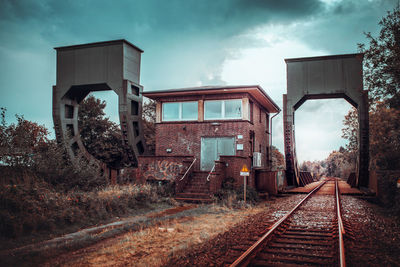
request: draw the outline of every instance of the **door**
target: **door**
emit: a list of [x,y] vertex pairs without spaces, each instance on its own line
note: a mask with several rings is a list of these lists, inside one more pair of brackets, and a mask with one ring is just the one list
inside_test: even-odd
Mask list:
[[235,155],[235,142],[234,137],[201,137],[201,171],[210,171],[214,165],[214,161],[219,159],[219,155]]

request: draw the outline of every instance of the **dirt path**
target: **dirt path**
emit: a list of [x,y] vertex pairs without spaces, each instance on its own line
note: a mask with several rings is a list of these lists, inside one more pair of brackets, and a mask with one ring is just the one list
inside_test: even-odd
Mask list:
[[231,228],[236,224],[244,221],[250,216],[260,212],[265,209],[265,205],[263,204],[255,207],[237,210],[211,205],[206,205],[207,212],[203,214],[192,214],[196,216],[187,216],[161,222],[156,225],[147,228],[140,231],[132,232],[110,239],[98,243],[92,246],[70,253],[61,256],[45,263],[44,266],[159,266],[166,263],[170,257],[194,245],[202,243]]
[[[256,217],[261,217],[265,214],[268,213],[272,221],[276,220],[301,198],[305,196],[289,196],[284,198],[280,198],[266,202],[261,203],[254,207],[250,207],[239,209],[231,209],[214,205],[204,205],[202,212],[193,212],[197,209],[192,210],[192,214],[169,220],[165,220],[142,230],[127,233],[111,239],[106,240],[73,252],[62,255],[45,263],[44,266],[161,266],[167,264],[172,258],[179,258],[194,247],[205,246],[209,251],[213,246],[212,240],[218,240],[223,242],[224,236],[228,235],[234,238],[234,236],[229,234],[232,230],[237,229],[237,225],[242,225],[252,221]],[[211,257],[208,262],[215,262]],[[219,247],[215,251],[220,252]]]
[[164,220],[170,220],[191,214],[191,210],[200,210],[196,212],[201,212],[202,208],[195,205],[184,205],[150,212],[139,216],[133,216],[103,225],[84,229],[74,233],[68,234],[49,240],[24,246],[14,249],[0,251],[0,266],[15,265],[24,265],[28,266],[40,264],[43,258],[53,257],[59,254],[85,247],[101,241],[129,231],[136,231],[160,222]]

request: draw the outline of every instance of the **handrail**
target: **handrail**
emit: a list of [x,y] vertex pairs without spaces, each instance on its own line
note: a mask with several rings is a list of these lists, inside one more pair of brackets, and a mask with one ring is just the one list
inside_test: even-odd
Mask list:
[[336,180],[335,184],[337,213],[338,224],[339,244],[339,253],[340,265],[341,267],[345,267],[346,266],[345,259],[345,252],[344,245],[343,234],[345,234],[345,230],[343,224],[343,222],[340,209],[340,205],[339,196],[340,198],[339,192],[338,181]]
[[185,173],[180,180],[181,181],[185,178],[187,174],[190,170],[194,164],[196,162],[197,158],[194,158],[193,162],[191,164],[188,169],[187,169]]
[[268,237],[272,234],[275,229],[279,227],[282,223],[284,221],[296,211],[300,205],[302,205],[311,195],[322,187],[326,182],[327,181],[323,181],[315,188],[305,197],[289,212],[280,219],[270,227],[268,232],[266,233],[259,239],[252,246],[230,265],[230,267],[243,266],[246,261],[248,260],[252,253],[258,249],[260,245],[266,241]]
[[215,164],[214,164],[211,170],[208,174],[207,179],[208,183],[210,181],[209,178],[211,174],[214,170],[215,168]]

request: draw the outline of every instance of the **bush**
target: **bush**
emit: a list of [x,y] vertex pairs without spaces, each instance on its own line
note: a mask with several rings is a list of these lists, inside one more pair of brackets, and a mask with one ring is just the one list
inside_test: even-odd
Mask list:
[[[237,188],[235,185],[235,181],[232,177],[228,177],[223,181],[221,190],[218,191],[214,196],[217,202],[228,207],[235,207],[240,206],[240,202],[242,202],[244,198],[244,194],[243,187]],[[254,188],[250,187],[246,187],[246,202],[254,204],[259,201],[259,197],[257,192]]]
[[78,189],[88,191],[96,187],[105,186],[108,182],[106,178],[99,173],[99,166],[95,165],[89,164],[84,156],[80,154],[72,160],[68,159],[64,148],[54,142],[50,142],[47,146],[34,156],[34,165],[30,168],[35,175],[42,178],[47,182],[54,186],[61,187],[65,190]]
[[13,238],[36,232],[49,231],[65,226],[76,224],[83,225],[103,219],[124,215],[131,211],[150,204],[165,201],[157,195],[157,189],[153,186],[147,184],[137,185],[111,186],[100,188],[90,191],[85,191],[79,190],[75,191],[61,192],[57,191],[51,186],[44,182],[37,182],[33,185],[3,185],[0,189],[0,235],[4,237]]
[[153,180],[155,181],[148,181],[149,184],[153,186],[156,190],[157,194],[164,197],[171,197],[175,195],[175,182],[167,181],[159,181]]

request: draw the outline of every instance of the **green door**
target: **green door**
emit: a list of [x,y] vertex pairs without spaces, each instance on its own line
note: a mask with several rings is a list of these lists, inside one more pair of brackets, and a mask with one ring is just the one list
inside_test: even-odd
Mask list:
[[201,137],[201,171],[210,171],[214,165],[215,160],[219,160],[219,155],[235,155],[235,141],[234,137]]

